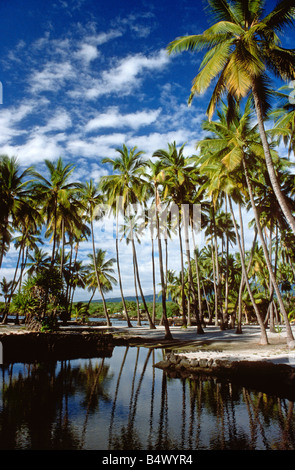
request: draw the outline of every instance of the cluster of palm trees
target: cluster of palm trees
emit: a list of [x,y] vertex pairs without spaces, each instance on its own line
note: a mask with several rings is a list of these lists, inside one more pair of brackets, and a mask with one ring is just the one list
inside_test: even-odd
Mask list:
[[[48,177],[37,173],[32,167],[22,171],[15,158],[2,156],[0,162],[1,196],[0,235],[0,266],[12,243],[19,252],[14,278],[9,284],[4,278],[2,284],[7,312],[23,281],[25,270],[32,279],[48,270],[52,276],[38,284],[39,305],[45,315],[48,304],[56,302],[57,308],[63,303],[66,314],[70,313],[76,286],[87,287],[94,294],[97,288],[102,299],[107,323],[111,324],[104,296],[118,280],[127,324],[131,325],[125,301],[119,260],[120,238],[131,243],[135,293],[141,297],[144,312],[151,328],[155,328],[156,270],[159,269],[162,307],[162,320],[166,338],[171,338],[165,302],[169,296],[180,305],[183,326],[196,322],[198,334],[204,333],[205,317],[224,328],[236,326],[241,333],[242,315],[253,313],[261,328],[261,343],[268,344],[266,326],[275,329],[275,323],[285,322],[288,344],[294,343],[290,322],[294,316],[291,293],[295,273],[294,240],[295,235],[294,202],[295,180],[290,159],[282,158],[276,150],[281,142],[287,144],[290,157],[294,151],[295,108],[283,91],[275,92],[268,86],[267,71],[269,67],[285,80],[295,79],[295,52],[279,46],[277,33],[295,18],[293,2],[284,0],[268,15],[263,16],[262,0],[243,1],[208,0],[219,21],[201,34],[176,39],[167,47],[170,53],[188,50],[207,49],[194,83],[190,99],[206,90],[215,78],[215,85],[208,109],[208,119],[202,123],[209,136],[196,143],[196,155],[185,157],[185,147],[170,142],[166,148],[156,150],[149,160],[136,147],[128,149],[125,144],[117,150],[117,157],[102,160],[110,172],[98,182],[74,183],[73,178],[74,165],[64,163],[60,157],[56,163],[45,160]],[[154,301],[151,313],[146,303],[139,274],[138,247],[141,236],[148,231],[151,244]],[[115,216],[117,232],[115,238],[116,258],[107,259],[107,252],[96,247],[94,221],[109,215]],[[180,273],[176,272],[168,257],[170,236],[176,233],[179,240]],[[246,250],[243,216],[243,210],[252,214],[252,246]],[[93,242],[89,265],[84,265],[78,255],[80,244],[88,238]],[[52,250],[49,255],[40,249],[41,235],[51,239]],[[194,237],[201,229],[205,236],[206,245],[200,250]],[[50,289],[51,280],[60,276],[61,284]],[[194,216],[195,207],[201,208],[200,218]],[[274,98],[275,108],[270,106],[270,97]],[[117,281],[114,276],[114,263],[117,270]]]

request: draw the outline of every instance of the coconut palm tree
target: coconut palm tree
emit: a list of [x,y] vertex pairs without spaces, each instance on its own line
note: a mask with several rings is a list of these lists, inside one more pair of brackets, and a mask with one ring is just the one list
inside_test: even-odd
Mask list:
[[[264,125],[264,119],[270,106],[270,91],[267,72],[269,70],[284,80],[293,80],[295,76],[295,50],[281,47],[278,34],[282,33],[285,27],[294,24],[295,14],[293,0],[281,0],[271,12],[266,14],[263,0],[254,0],[250,1],[238,0],[231,2],[227,0],[208,0],[208,4],[211,14],[217,19],[216,23],[200,34],[181,37],[171,42],[168,46],[169,54],[186,50],[195,51],[206,49],[198,74],[194,79],[189,102],[193,99],[194,95],[202,94],[210,85],[213,79],[216,80],[207,111],[210,120],[213,115],[214,111],[222,95],[226,93],[229,105],[236,101],[240,101],[250,93],[253,97],[260,135],[264,151],[265,160],[271,183],[282,210],[295,235],[295,219],[281,189],[272,158]],[[233,107],[229,106],[228,118],[230,119]]]
[[103,209],[104,199],[102,195],[99,190],[98,186],[94,182],[91,178],[90,181],[84,184],[81,190],[81,197],[82,203],[85,208],[85,214],[84,216],[86,220],[90,225],[90,230],[92,242],[92,253],[91,257],[93,265],[96,278],[96,285],[99,289],[103,300],[103,305],[105,313],[107,320],[108,326],[110,326],[110,321],[108,315],[106,305],[103,296],[103,285],[102,280],[99,279],[99,268],[97,265],[97,260],[101,264],[104,260],[105,255],[102,250],[98,251],[95,246],[94,221],[99,220],[103,217],[104,213]]
[[171,143],[173,144],[168,143],[168,150],[160,149],[154,152],[153,157],[158,158],[160,162],[164,177],[164,187],[163,196],[164,200],[168,198],[174,204],[171,206],[177,210],[171,209],[176,217],[178,229],[181,268],[182,284],[181,282],[182,290],[182,308],[183,324],[187,325],[184,289],[184,263],[183,248],[181,224],[181,205],[185,203],[185,194],[189,178],[187,170],[188,162],[183,153],[184,145],[181,146],[179,150],[177,147],[176,142]]
[[102,177],[99,186],[102,193],[106,195],[106,202],[111,209],[116,215],[116,225],[117,229],[116,238],[116,248],[118,277],[124,312],[126,316],[128,326],[132,327],[128,314],[123,291],[119,260],[119,237],[118,233],[119,225],[119,216],[126,213],[127,208],[131,204],[136,204],[144,200],[146,193],[146,186],[141,177],[145,163],[142,157],[143,152],[134,147],[129,150],[125,144],[120,148],[116,149],[119,156],[113,159],[109,158],[103,158],[102,163],[110,165],[114,174]]
[[31,204],[31,200],[29,197],[32,192],[32,181],[27,178],[32,175],[32,166],[22,171],[22,170],[16,158],[5,155],[0,155],[0,198],[1,202],[0,219],[0,267],[1,267],[4,255],[8,251],[15,223],[15,219],[17,215],[27,211]]
[[92,254],[88,254],[91,263],[87,266],[88,272],[86,279],[86,285],[95,287],[95,282],[99,290],[103,304],[104,311],[106,318],[108,327],[112,325],[108,314],[104,293],[112,290],[112,285],[117,284],[117,281],[113,274],[114,273],[113,264],[117,262],[115,258],[106,259],[106,251],[101,249],[96,249],[95,258]]
[[144,308],[146,314],[148,319],[149,325],[151,329],[155,329],[154,322],[150,315],[142,288],[139,273],[138,260],[135,243],[135,238],[139,244],[140,242],[140,236],[141,228],[138,224],[136,219],[140,218],[135,215],[129,214],[124,219],[124,223],[121,229],[123,236],[122,238],[126,237],[126,243],[127,245],[131,242],[132,247],[133,261],[134,276],[135,290],[137,302],[138,312],[138,325],[140,325],[140,320],[138,299],[137,290],[137,285],[138,285]]
[[45,219],[47,226],[47,235],[52,234],[52,241],[53,243],[51,259],[51,266],[53,266],[55,258],[58,238],[58,229],[64,230],[64,226],[61,222],[64,218],[64,212],[67,211],[67,217],[71,217],[70,212],[71,205],[73,204],[76,191],[82,188],[81,183],[69,181],[74,170],[74,166],[71,164],[64,165],[62,158],[61,157],[57,160],[56,164],[48,160],[45,160],[45,164],[49,173],[49,179],[36,172],[32,172],[36,178],[35,184],[34,185],[36,197],[41,205],[41,212]]
[[43,251],[42,249],[37,246],[34,249],[34,250],[33,254],[29,253],[28,252],[28,257],[29,263],[28,261],[27,266],[28,268],[26,272],[29,277],[39,273],[43,271],[45,269],[43,268],[48,268],[50,263],[50,259],[51,259],[47,252]]
[[166,303],[167,295],[166,282],[164,272],[162,245],[160,225],[161,202],[159,186],[163,184],[164,178],[164,173],[161,166],[161,162],[158,160],[149,160],[147,163],[147,169],[146,174],[151,190],[153,194],[155,213],[154,211],[155,219],[156,234],[158,241],[158,252],[159,262],[160,278],[161,286],[162,308],[162,314],[165,331],[165,339],[173,339],[169,326],[167,316]]
[[[243,190],[243,183],[236,170],[242,165],[252,209],[253,211],[259,237],[263,250],[269,273],[280,307],[286,326],[287,336],[287,340],[290,344],[294,341],[287,314],[276,280],[270,260],[268,250],[264,238],[257,208],[255,203],[251,180],[249,175],[248,160],[253,164],[254,159],[262,156],[262,146],[256,131],[256,126],[251,126],[250,121],[251,109],[249,100],[244,115],[240,114],[238,108],[236,108],[236,116],[230,124],[227,123],[224,115],[219,114],[222,122],[213,122],[208,125],[212,131],[216,130],[217,137],[214,157],[218,170],[220,185],[225,184],[226,190],[232,197],[238,187],[237,182],[239,182],[240,192]],[[247,281],[247,275],[244,263],[244,256],[242,244],[240,247],[240,237],[236,232],[241,257],[243,273],[246,283]],[[249,294],[252,301],[252,295],[247,284]],[[230,200],[230,207],[233,218],[232,204]],[[204,144],[206,148],[210,139],[208,139]],[[233,219],[233,220],[237,232],[236,221]],[[214,145],[213,138],[210,145]],[[235,188],[234,193],[231,188]],[[259,313],[255,310],[257,315]],[[262,164],[260,159],[260,165]],[[253,303],[253,307],[256,308]]]

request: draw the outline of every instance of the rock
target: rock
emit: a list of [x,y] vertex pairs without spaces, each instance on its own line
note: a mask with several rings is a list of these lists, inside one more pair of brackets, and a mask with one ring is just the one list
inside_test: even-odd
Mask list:
[[177,364],[180,362],[181,358],[178,356],[176,356],[172,351],[168,357],[167,355],[167,360],[169,360],[171,364]]
[[195,368],[198,367],[199,367],[199,360],[195,358],[193,359],[191,359],[190,363],[191,367]]
[[207,366],[208,362],[208,360],[204,358],[202,359],[200,359],[199,362],[199,367],[204,368],[208,367]]
[[191,366],[191,361],[190,361],[186,358],[185,357],[181,359],[178,365],[185,368],[190,368]]
[[171,365],[170,361],[166,360],[163,360],[161,361],[156,364],[155,363],[155,367],[162,369],[167,369],[171,367]]

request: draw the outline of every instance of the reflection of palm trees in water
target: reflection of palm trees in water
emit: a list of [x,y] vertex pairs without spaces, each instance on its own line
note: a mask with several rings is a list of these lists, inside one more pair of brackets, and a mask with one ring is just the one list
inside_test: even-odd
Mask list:
[[120,449],[138,449],[143,447],[138,438],[138,434],[134,426],[137,408],[138,400],[143,380],[150,357],[152,353],[151,349],[148,350],[139,379],[136,390],[135,389],[135,384],[137,375],[137,371],[139,360],[140,348],[138,346],[135,360],[134,369],[131,385],[128,420],[127,425],[121,426],[120,435],[113,436],[113,427],[115,415],[115,410],[121,376],[125,362],[128,348],[126,349],[118,377],[110,424],[109,441],[109,448]]
[[[109,420],[109,435],[101,434],[107,441],[95,442],[97,448],[110,449],[182,450],[195,449],[237,449],[254,450],[262,448],[284,450],[295,449],[294,426],[294,401],[250,390],[245,387],[204,377],[194,378],[170,378],[166,373],[154,368],[156,349],[127,347],[120,349],[121,361],[119,365],[116,354],[113,358],[118,365],[116,377],[106,359],[93,358],[78,366],[69,360],[51,364],[25,365],[23,369],[13,365],[2,368],[2,384],[0,420],[4,425],[0,430],[0,449],[28,447],[34,449],[42,448],[61,449],[85,449],[86,438],[94,439],[92,425],[97,426],[95,432],[101,432],[101,423]],[[127,395],[127,405],[124,401]]]
[[86,412],[85,417],[84,425],[83,425],[81,441],[80,448],[82,449],[84,448],[85,438],[88,421],[90,411],[93,404],[93,400],[94,400],[96,396],[98,391],[97,389],[99,385],[99,383],[102,378],[102,374],[104,366],[104,358],[103,358],[99,366],[100,367],[97,367],[92,386],[90,390]]

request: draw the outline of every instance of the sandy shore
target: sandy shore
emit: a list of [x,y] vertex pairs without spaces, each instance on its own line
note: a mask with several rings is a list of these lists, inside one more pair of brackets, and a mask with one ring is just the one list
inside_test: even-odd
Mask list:
[[[117,336],[127,339],[132,346],[137,344],[150,347],[161,347],[175,350],[189,358],[198,357],[196,358],[209,357],[234,361],[244,360],[255,361],[269,361],[280,364],[287,364],[295,368],[295,348],[288,348],[286,341],[286,334],[283,326],[281,332],[273,333],[267,332],[269,345],[260,345],[260,328],[254,325],[242,327],[242,334],[236,334],[235,329],[222,331],[218,327],[209,325],[204,329],[204,335],[197,334],[196,327],[188,327],[185,329],[175,326],[169,327],[174,340],[170,341],[164,340],[165,332],[164,327],[158,325],[156,329],[151,329],[147,326],[129,328],[124,326],[113,326],[110,328],[102,326],[94,326],[87,329],[93,331],[105,331]],[[13,334],[24,334],[29,333],[22,327],[18,327],[11,325],[0,325],[0,335]],[[72,326],[61,327],[61,331],[68,331],[72,329]],[[85,331],[85,326],[77,327],[76,325],[75,330]],[[295,325],[292,329],[295,338]]]
[[[284,328],[279,333],[273,333],[267,332],[269,345],[260,345],[260,328],[254,325],[242,327],[242,334],[236,334],[235,329],[229,330],[221,331],[219,327],[213,326],[207,326],[204,330],[204,335],[196,334],[196,327],[189,327],[185,329],[173,326],[170,329],[174,341],[164,341],[163,339],[165,332],[163,327],[157,326],[156,330],[145,327],[136,327],[132,328],[118,327],[111,327],[112,333],[119,333],[130,338],[139,338],[144,345],[144,339],[147,339],[147,346],[154,345],[161,347],[169,347],[190,358],[195,357],[209,357],[229,360],[234,361],[242,360],[257,361],[265,360],[280,364],[286,364],[295,367],[295,348],[288,348],[286,341],[286,334]],[[295,338],[295,325],[292,329]]]

